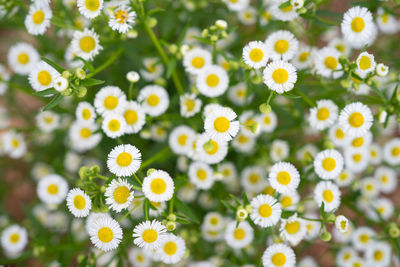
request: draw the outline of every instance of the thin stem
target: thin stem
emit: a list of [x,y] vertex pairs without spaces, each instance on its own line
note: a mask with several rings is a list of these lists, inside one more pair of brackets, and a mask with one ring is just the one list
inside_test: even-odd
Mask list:
[[174,198],[172,198],[169,203],[169,213],[172,214],[173,212]]
[[137,182],[141,185],[142,185],[142,182],[136,174],[135,172],[133,175]]
[[302,98],[309,106],[314,107],[315,105],[311,99],[307,96],[300,90],[299,89],[295,89],[295,91],[298,95],[302,97]]
[[123,47],[120,47],[109,59],[100,66],[97,68],[92,72],[87,75],[87,78],[89,78],[100,72],[106,68],[114,62],[122,53],[124,49]]
[[133,87],[134,83],[130,82],[128,94],[128,100],[132,100],[133,91]]
[[149,216],[148,212],[149,208],[149,203],[147,199],[145,201],[145,210],[144,208],[145,212],[145,218],[147,222],[149,220]]
[[124,214],[125,215],[121,217],[118,221],[119,222],[120,222],[124,219],[134,210],[139,206],[137,205],[135,205],[135,206]]
[[104,180],[107,181],[109,180],[109,178],[102,175],[99,175],[99,173],[96,177]]
[[153,156],[147,160],[142,163],[140,167],[140,169],[142,169],[146,167],[156,161],[161,157],[167,152],[169,151],[169,147],[165,147],[165,148],[161,150]]

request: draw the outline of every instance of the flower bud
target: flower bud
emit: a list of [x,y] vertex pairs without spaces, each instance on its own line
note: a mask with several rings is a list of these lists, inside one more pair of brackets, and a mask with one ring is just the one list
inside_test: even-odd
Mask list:
[[216,26],[220,29],[224,30],[226,29],[228,25],[226,21],[224,20],[217,20],[215,23]]
[[67,79],[62,76],[58,76],[54,81],[54,85],[53,86],[56,91],[61,92],[65,91],[68,87],[69,84]]
[[242,207],[239,207],[236,212],[236,217],[238,221],[244,221],[248,216],[248,211]]
[[174,231],[176,228],[176,222],[170,221],[168,221],[165,226],[168,232],[169,231]]
[[394,238],[398,238],[400,235],[400,230],[396,225],[392,225],[389,229],[389,233],[390,237]]
[[331,240],[332,236],[329,232],[325,231],[323,232],[322,232],[320,236],[321,240],[325,242],[329,242]]
[[129,71],[126,75],[127,80],[132,83],[134,83],[138,82],[140,78],[139,74],[135,71]]
[[167,218],[169,221],[176,221],[176,215],[172,213],[168,215]]
[[85,71],[81,68],[77,68],[75,72],[75,73],[78,78],[78,79],[82,80],[86,78],[86,74]]
[[326,221],[331,223],[334,222],[335,222],[336,218],[335,214],[331,213],[330,213],[326,215]]
[[79,98],[83,98],[86,94],[87,92],[87,88],[82,86],[83,87],[79,87],[78,90],[77,95]]
[[154,168],[150,168],[149,170],[148,168],[147,175],[148,176],[154,171],[156,170]]
[[147,23],[150,28],[152,28],[156,26],[158,22],[157,19],[150,17],[149,19],[148,17]]
[[259,108],[260,112],[264,113],[265,114],[269,114],[267,113],[271,112],[272,109],[270,105],[265,103],[264,103],[260,105]]
[[71,72],[67,70],[65,70],[64,72],[63,70],[62,77],[65,77],[63,78],[67,79],[71,76]]

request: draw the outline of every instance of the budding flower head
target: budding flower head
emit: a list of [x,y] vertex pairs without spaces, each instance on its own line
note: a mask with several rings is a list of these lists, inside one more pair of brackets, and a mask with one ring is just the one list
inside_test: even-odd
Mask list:
[[236,216],[238,221],[242,221],[246,219],[248,216],[248,211],[242,207],[240,207],[237,209]]
[[320,236],[321,240],[325,242],[329,242],[331,240],[332,236],[329,232],[325,231],[323,232],[322,232]]
[[80,79],[82,80],[85,79],[86,75],[85,71],[81,68],[77,68],[75,72],[76,76]]
[[269,114],[267,113],[271,112],[272,109],[270,105],[265,103],[264,103],[260,105],[259,108],[260,112],[264,113],[265,114]]
[[217,180],[222,180],[224,176],[222,172],[215,172],[214,174],[214,178]]
[[69,84],[67,79],[62,76],[58,76],[54,81],[54,85],[53,86],[56,91],[61,92],[62,92],[67,89]]
[[139,81],[140,77],[138,73],[134,71],[129,71],[126,75],[127,80],[132,83],[135,83]]
[[303,7],[304,3],[304,0],[291,0],[290,3],[294,8],[298,9],[302,7]]
[[176,215],[172,213],[168,215],[167,218],[169,221],[176,221]]
[[174,231],[176,228],[176,222],[170,221],[168,221],[165,225],[165,226],[168,232],[169,231]]
[[228,25],[226,21],[224,20],[217,20],[215,23],[215,24],[218,28],[223,30],[226,29]]
[[79,86],[77,95],[80,99],[81,98],[85,96],[87,92],[87,88],[85,87],[80,87]]
[[137,31],[132,29],[133,30],[128,31],[126,34],[127,37],[131,39],[133,39],[137,37],[138,36],[138,32]]
[[188,45],[185,44],[181,46],[180,49],[180,53],[183,55],[185,55],[188,50],[189,52],[190,48]]
[[389,233],[390,237],[394,238],[398,238],[400,235],[400,230],[396,225],[392,225],[389,229]]
[[326,217],[326,221],[330,222],[334,222],[336,219],[336,218],[335,214],[331,213],[329,213]]
[[251,213],[253,211],[253,207],[250,205],[246,205],[245,208],[248,213]]
[[156,170],[154,168],[150,168],[149,170],[148,168],[147,175],[148,176],[153,172]]

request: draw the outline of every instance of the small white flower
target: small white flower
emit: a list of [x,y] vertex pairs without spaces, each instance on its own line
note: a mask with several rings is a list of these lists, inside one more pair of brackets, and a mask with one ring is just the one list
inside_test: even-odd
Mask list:
[[134,146],[129,144],[119,145],[113,148],[111,152],[108,154],[107,165],[109,171],[119,177],[125,177],[133,175],[139,168],[141,163],[141,154],[139,150]]
[[174,189],[175,189],[173,180],[167,172],[160,170],[153,170],[150,174],[143,179],[142,190],[146,198],[153,202],[163,202],[167,201],[171,199],[174,193]]
[[92,205],[90,197],[82,190],[78,188],[75,188],[70,190],[68,194],[66,199],[67,203],[67,206],[70,212],[76,217],[84,217],[88,216]]
[[61,76],[55,78],[53,84],[54,89],[59,92],[62,92],[67,89],[69,85],[68,80]]

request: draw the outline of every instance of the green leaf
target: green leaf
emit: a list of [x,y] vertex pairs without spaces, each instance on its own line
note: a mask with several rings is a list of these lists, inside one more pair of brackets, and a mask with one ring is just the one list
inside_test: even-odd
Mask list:
[[295,212],[295,211],[284,210],[283,212],[282,210],[281,218],[286,219],[287,219],[296,213]]
[[234,212],[236,212],[236,208],[230,204],[230,203],[224,200],[220,200],[221,203],[227,208],[233,211]]
[[77,56],[73,58],[76,59],[77,59],[83,62],[84,64],[84,68],[90,71],[91,72],[93,72],[95,68],[94,67],[90,62],[82,58],[82,57]]
[[157,13],[164,12],[165,12],[165,9],[161,8],[157,8],[153,9],[148,12],[148,16],[150,16]]
[[287,93],[287,92],[282,95],[284,96],[292,99],[296,99],[301,98],[301,96],[289,93]]
[[44,57],[42,57],[40,58],[55,69],[60,73],[61,73],[66,70],[60,66],[56,63],[49,59]]
[[85,86],[91,86],[98,85],[104,83],[104,81],[92,78],[88,78],[86,79],[85,79],[81,81],[80,80],[80,85]]
[[167,72],[166,76],[168,80],[169,79],[174,71],[176,67],[177,63],[176,59],[174,58],[170,60],[167,67]]
[[51,109],[59,104],[63,98],[63,97],[59,92],[58,94],[54,96],[50,102],[43,108],[43,112],[44,111]]
[[378,89],[374,83],[373,82],[370,86],[375,93],[379,96],[386,102],[387,100],[385,96],[382,92],[382,91]]
[[86,267],[87,266],[88,256],[85,256],[84,259],[82,259],[79,263],[77,267]]
[[243,197],[243,203],[244,205],[248,205],[249,203],[249,201],[246,193],[243,193],[242,199]]
[[41,91],[35,92],[32,94],[36,96],[41,96],[41,97],[50,95],[55,94],[58,92],[53,88],[49,88]]
[[188,218],[194,222],[198,224],[199,222],[198,218],[197,217],[187,205],[178,198],[176,196],[174,200],[174,204],[176,208],[176,210],[177,210],[183,214]]

